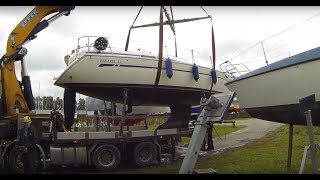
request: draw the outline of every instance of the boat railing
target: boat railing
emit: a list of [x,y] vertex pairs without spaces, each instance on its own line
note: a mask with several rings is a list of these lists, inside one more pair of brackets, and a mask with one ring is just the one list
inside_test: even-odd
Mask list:
[[243,63],[233,64],[229,61],[225,61],[219,65],[222,72],[228,77],[233,78],[237,78],[235,77],[240,76],[248,72],[250,72],[250,69],[244,64]]
[[[75,55],[75,56],[77,60],[78,53],[79,55],[83,51],[87,53],[92,52],[104,52],[112,54],[112,55],[117,54],[125,54],[124,52],[124,48],[117,47],[113,46],[111,46],[110,41],[113,39],[111,38],[100,36],[82,36],[78,38],[77,42],[77,46],[75,50],[72,50],[71,55]],[[144,58],[147,57],[158,59],[158,55],[150,52],[146,52],[140,49],[137,50],[139,51],[128,51],[128,55],[130,55]],[[188,64],[194,64],[195,62],[194,58],[192,53],[193,60],[189,60],[184,57],[177,57],[166,53],[163,55],[163,59],[165,59],[170,58],[171,60],[180,62]],[[99,38],[106,42],[105,43],[105,47],[98,46],[98,50],[97,47],[97,41]]]
[[[110,45],[110,42],[107,37],[99,36],[81,36],[83,37],[79,37],[77,43],[76,53],[78,53],[82,50],[86,50],[88,52],[95,49],[97,51],[103,51],[108,48],[112,53],[112,49]],[[100,38],[104,38],[102,39],[106,41],[105,47],[101,46],[98,46],[101,49],[97,49],[97,41]]]
[[[112,38],[105,37],[101,36],[81,36],[83,37],[79,37],[77,43],[77,47],[75,51],[73,50],[71,54],[75,54],[76,55],[84,51],[88,53],[91,52],[104,52],[112,54],[112,55],[117,54],[123,54],[141,57],[148,57],[157,58],[157,56],[151,53],[147,53],[142,51],[141,52],[139,48],[138,51],[134,52],[128,52],[128,54],[124,53],[124,48],[117,47],[113,46],[111,46],[110,41]],[[98,46],[99,48],[97,49],[97,45],[96,43],[98,39],[98,38],[102,38],[106,42],[105,45],[107,46],[103,47]]]

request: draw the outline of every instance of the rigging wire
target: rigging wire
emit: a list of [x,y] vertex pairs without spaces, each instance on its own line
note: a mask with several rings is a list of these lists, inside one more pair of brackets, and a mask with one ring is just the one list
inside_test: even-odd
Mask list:
[[[238,57],[247,52],[262,42],[270,39],[281,34],[290,30],[294,28],[295,27],[299,26],[300,24],[295,24],[297,25],[294,25],[282,31],[267,38],[261,41],[247,49],[239,54],[240,55],[235,56],[228,61],[230,61]],[[320,15],[320,12],[318,13],[315,15],[314,15],[311,17],[305,20],[301,23],[302,24]]]
[[[291,52],[286,52],[275,56],[269,57],[268,60],[271,59],[275,58],[276,57],[282,56],[290,53]],[[244,64],[248,64],[262,61],[260,60],[255,59],[255,60],[248,61],[244,62]],[[255,58],[264,56],[262,55],[258,56],[255,57]],[[254,59],[253,57],[252,59]]]
[[[280,46],[276,48],[272,49],[268,51],[266,51],[266,53],[269,52],[271,52],[279,49],[288,45],[289,44],[285,44],[285,45]],[[255,56],[250,59],[256,59],[256,58],[264,56],[263,54],[261,55]],[[251,61],[246,61],[249,62],[253,62]],[[268,59],[269,59],[269,58],[268,57]]]
[[269,52],[271,52],[275,50],[279,49],[288,45],[289,44],[285,44],[285,45],[280,46],[276,48],[266,51],[266,53]]

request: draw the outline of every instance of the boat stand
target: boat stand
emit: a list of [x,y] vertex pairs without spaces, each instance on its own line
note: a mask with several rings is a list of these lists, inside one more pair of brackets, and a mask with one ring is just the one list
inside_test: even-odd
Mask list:
[[108,120],[109,114],[108,116],[108,111],[106,102],[104,99],[104,107],[105,107],[103,120],[103,124],[104,128],[107,132],[111,132],[111,125],[109,124],[111,124]]
[[313,129],[311,112],[312,108],[315,104],[315,96],[314,94],[301,99],[300,100],[300,111],[304,113],[306,118],[308,131],[310,144],[309,146],[305,146],[301,164],[299,174],[302,174],[304,170],[307,157],[308,150],[312,151],[311,152],[312,168],[312,173],[314,174],[318,174],[317,154],[316,150],[320,148],[318,144],[315,144]]
[[232,93],[227,93],[219,95],[212,96],[211,95],[209,99],[205,98],[201,98],[200,103],[200,107],[202,110],[195,123],[195,127],[192,135],[191,140],[179,171],[179,174],[189,174],[194,173],[194,169],[201,147],[202,146],[207,129],[207,121],[222,122],[225,115],[226,115],[227,111],[231,104],[235,96],[235,92],[230,92]]
[[293,134],[293,124],[290,124],[289,131],[289,137],[288,152],[287,167],[287,171],[290,172],[292,172],[291,166],[292,154],[292,150]]
[[[131,97],[129,97],[129,89],[125,88],[123,88],[121,94],[122,92],[123,98],[123,102],[122,115],[121,119],[119,123],[120,128],[119,133],[120,136],[123,136],[123,129],[125,122],[126,114],[132,112],[132,108]],[[128,110],[126,110],[126,105],[128,105]]]

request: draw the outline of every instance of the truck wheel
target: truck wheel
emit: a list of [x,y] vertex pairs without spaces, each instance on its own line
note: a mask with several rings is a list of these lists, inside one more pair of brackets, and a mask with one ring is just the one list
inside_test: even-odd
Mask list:
[[156,146],[151,142],[141,142],[135,146],[133,154],[133,164],[139,167],[144,167],[151,166],[156,161],[157,157],[157,151],[158,153]]
[[11,171],[15,173],[24,173],[23,160],[22,153],[18,152],[16,148],[13,148],[10,153],[9,156],[9,165],[10,171]]
[[110,171],[116,168],[119,164],[121,159],[121,155],[120,152],[116,146],[112,145],[102,145],[95,150],[93,157],[93,163],[98,171]]
[[[14,172],[15,173],[24,173],[23,157],[21,152],[18,151],[16,147],[14,147],[11,151],[9,155],[9,167],[10,171]],[[33,157],[34,157],[33,162],[35,170],[38,170],[40,166],[40,157],[38,151],[34,152]]]

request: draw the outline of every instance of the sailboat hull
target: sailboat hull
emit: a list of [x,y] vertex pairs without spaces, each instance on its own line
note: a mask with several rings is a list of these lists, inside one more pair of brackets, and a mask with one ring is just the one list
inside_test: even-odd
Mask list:
[[[268,107],[250,108],[245,108],[248,113],[253,117],[260,119],[277,122],[288,124],[301,125],[306,125],[306,121],[304,113],[300,113],[299,106],[299,104],[293,104],[291,105],[284,105]],[[316,108],[311,111],[311,112],[312,117],[314,126],[320,126],[320,120],[319,122],[320,116],[320,108]],[[317,106],[319,106],[320,102],[317,102]]]
[[313,125],[320,125],[320,110],[319,106],[320,94],[319,78],[318,78],[320,63],[320,48],[316,48],[288,58],[261,68],[239,77],[225,84],[231,91],[235,91],[237,94],[237,98],[242,108],[245,108],[250,115],[256,118],[272,121],[291,124],[302,125],[306,124],[305,115],[300,113],[299,104],[299,100],[314,93],[315,95],[317,104],[312,111]]
[[[204,67],[198,67],[199,73],[199,77],[198,81],[195,80],[192,71],[192,64],[173,61],[172,65],[173,75],[170,79],[166,73],[166,67],[163,60],[159,82],[156,86],[155,82],[157,74],[158,61],[156,57],[136,56],[127,52],[126,55],[122,54],[108,53],[84,53],[79,55],[68,67],[57,80],[54,84],[61,87],[71,89],[79,93],[92,97],[121,103],[123,98],[121,91],[124,87],[130,90],[133,105],[160,105],[181,104],[196,105],[200,103],[200,99],[203,95],[203,92],[209,94],[212,82],[211,69]],[[229,91],[224,84],[228,81],[222,72],[217,72],[217,83],[212,86],[212,93],[228,92]]]

